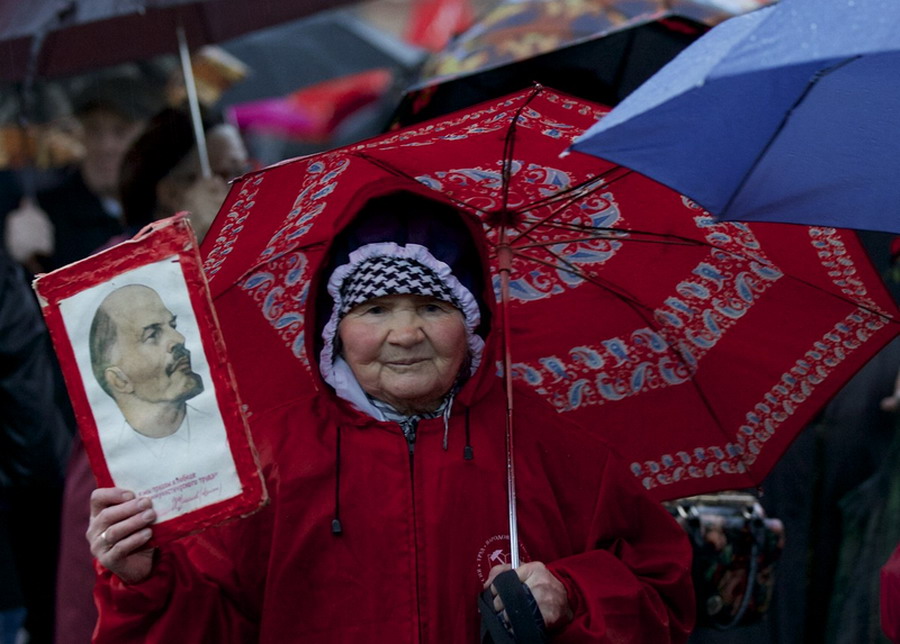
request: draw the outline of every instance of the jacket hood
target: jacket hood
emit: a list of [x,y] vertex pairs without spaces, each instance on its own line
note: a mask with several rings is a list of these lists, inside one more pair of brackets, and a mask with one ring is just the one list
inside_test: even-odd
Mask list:
[[[479,224],[475,218],[456,208],[442,196],[422,186],[410,186],[408,181],[396,184],[382,181],[358,193],[352,207],[347,209],[335,223],[333,234],[311,281],[307,310],[306,328],[314,331],[306,335],[307,355],[327,374],[332,372],[331,351],[325,350],[325,364],[320,364],[320,357],[336,330],[336,322],[334,318],[335,300],[328,290],[328,283],[335,271],[351,262],[351,255],[366,245],[391,243],[413,249],[407,252],[420,253],[416,247],[424,247],[429,255],[437,262],[436,267],[474,297],[475,301],[467,305],[478,309],[464,314],[470,320],[479,320],[470,332],[470,349],[480,353],[480,363],[456,398],[461,402],[471,398],[482,387],[478,384],[487,376],[493,378],[491,341],[481,350],[484,340],[489,340],[494,300],[487,264],[487,254]],[[346,374],[335,374],[338,382],[326,376],[325,380],[333,387],[346,379]],[[333,395],[333,390],[320,380],[323,388]]]

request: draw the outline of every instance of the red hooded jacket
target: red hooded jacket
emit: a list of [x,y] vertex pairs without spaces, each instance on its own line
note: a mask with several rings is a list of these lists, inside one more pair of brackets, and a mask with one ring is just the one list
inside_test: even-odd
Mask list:
[[[96,642],[378,642],[477,642],[479,622],[475,600],[492,565],[507,561],[509,552],[505,482],[504,400],[501,383],[493,374],[485,374],[460,392],[450,419],[447,450],[443,448],[443,419],[422,420],[412,454],[397,424],[377,422],[333,399],[289,403],[255,419],[256,432],[272,503],[257,514],[176,542],[162,552],[155,573],[145,582],[128,587],[105,571],[95,592],[100,614]],[[521,560],[543,561],[564,582],[576,619],[553,639],[559,642],[684,642],[693,621],[694,604],[690,578],[691,552],[683,532],[658,503],[651,500],[596,436],[560,420],[543,402],[517,390],[516,473]],[[338,511],[344,533],[335,536],[330,527]],[[467,442],[473,458],[463,457]]]

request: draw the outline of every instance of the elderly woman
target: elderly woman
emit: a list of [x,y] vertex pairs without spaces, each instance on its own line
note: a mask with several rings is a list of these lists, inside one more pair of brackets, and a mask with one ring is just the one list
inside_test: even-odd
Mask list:
[[[490,331],[490,284],[480,268],[479,251],[466,224],[452,208],[406,192],[372,199],[333,243],[309,298],[308,327],[322,330],[307,350],[318,357],[321,380],[316,391],[250,417],[272,503],[259,513],[152,550],[147,548],[155,515],[149,501],[119,488],[98,490],[92,498],[92,517],[87,536],[102,571],[96,593],[100,616],[95,642],[480,642],[479,595],[488,587],[486,625],[497,632],[494,611],[506,608],[493,581],[509,560],[504,429],[506,406],[503,384],[496,374],[496,339]],[[516,390],[517,480],[521,565],[516,571],[524,599],[536,605],[548,636],[558,642],[684,642],[693,621],[689,547],[683,532],[657,503],[651,501],[597,436],[561,420],[542,399]]]

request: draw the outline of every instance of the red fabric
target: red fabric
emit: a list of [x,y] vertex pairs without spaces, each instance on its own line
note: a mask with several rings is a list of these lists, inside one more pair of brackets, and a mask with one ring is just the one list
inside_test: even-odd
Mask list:
[[900,546],[899,544],[881,570],[880,581],[880,610],[881,626],[884,633],[893,644],[900,644]]
[[325,142],[333,135],[337,127],[349,116],[363,107],[379,99],[388,89],[392,81],[392,72],[387,69],[374,69],[343,77],[332,79],[303,88],[283,97],[258,100],[231,106],[229,110],[237,126],[246,131],[268,132],[298,140]]
[[452,38],[467,29],[472,23],[474,15],[469,0],[414,0],[410,20],[405,33],[405,40],[411,44],[436,52],[445,47]]
[[[155,573],[147,582],[128,588],[107,574],[98,586],[100,626],[95,642],[329,642],[477,642],[479,620],[474,600],[490,567],[508,553],[503,432],[505,410],[501,382],[490,372],[461,392],[450,421],[448,450],[444,450],[441,418],[420,423],[412,462],[398,425],[377,422],[337,406],[328,394],[304,395],[254,419],[253,427],[263,460],[273,503],[255,516],[178,541],[165,550]],[[544,561],[564,580],[577,609],[575,621],[556,639],[562,642],[683,642],[693,620],[693,597],[689,575],[691,554],[684,533],[658,504],[650,500],[595,436],[562,422],[541,402],[524,392],[517,400],[519,421],[517,471],[522,559]],[[330,532],[335,509],[336,445],[340,425],[340,517],[345,531],[337,537]],[[474,459],[463,459],[467,416]]]
[[[634,476],[659,500],[758,484],[797,434],[854,373],[899,332],[897,309],[853,232],[800,226],[717,222],[694,203],[655,182],[586,154],[562,155],[572,139],[607,111],[602,107],[545,89],[514,95],[354,145],[286,162],[236,181],[204,243],[205,264],[243,399],[255,411],[269,408],[315,377],[306,345],[314,331],[304,322],[310,282],[328,243],[374,185],[415,190],[459,206],[485,245],[496,285],[504,234],[512,251],[510,285],[512,376],[551,403],[559,413],[599,433],[622,454]],[[222,298],[235,289],[251,298]]]

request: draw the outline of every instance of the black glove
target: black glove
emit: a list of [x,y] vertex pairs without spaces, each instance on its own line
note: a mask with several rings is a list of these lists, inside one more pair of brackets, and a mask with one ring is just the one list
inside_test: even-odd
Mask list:
[[520,581],[515,570],[509,570],[498,575],[493,582],[503,603],[506,615],[506,619],[494,610],[492,594],[490,588],[486,589],[479,595],[478,606],[482,617],[481,630],[481,644],[505,644],[509,643],[530,644],[544,644],[548,641],[544,620],[537,603],[527,585]]

